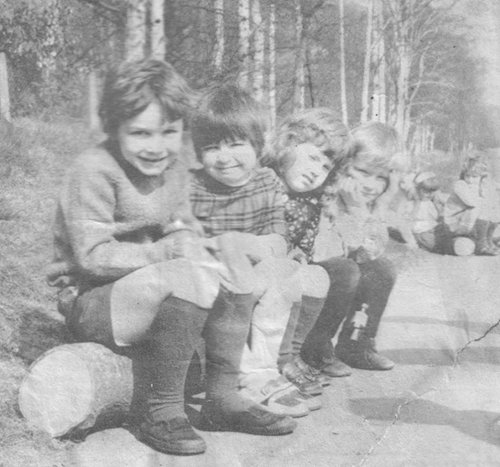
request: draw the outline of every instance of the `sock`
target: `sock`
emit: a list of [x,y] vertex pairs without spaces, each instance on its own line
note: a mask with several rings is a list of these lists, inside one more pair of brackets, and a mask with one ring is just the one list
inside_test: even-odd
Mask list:
[[236,294],[222,289],[217,298],[207,320],[203,334],[206,345],[206,376],[207,380],[206,391],[206,401],[216,401],[221,409],[230,412],[244,411],[252,402],[243,398],[238,394],[239,382],[239,372],[244,346],[248,337],[253,310],[256,300],[254,294]]
[[153,422],[170,419],[177,416],[185,417],[184,406],[184,386],[187,373],[193,354],[201,338],[201,332],[207,317],[207,311],[189,302],[171,296],[161,304],[160,309],[150,329],[148,338],[143,347],[147,355],[142,355],[150,358],[151,371],[151,387],[147,398],[148,416]]
[[295,331],[298,321],[302,304],[302,302],[294,302],[291,307],[290,313],[286,328],[279,349],[277,364],[280,369],[288,362],[292,361],[293,357],[293,345],[292,343]]
[[325,298],[320,298],[308,296],[303,296],[296,327],[293,334],[291,346],[292,346],[292,354],[294,357],[299,355],[307,335],[309,334],[319,316],[325,302]]

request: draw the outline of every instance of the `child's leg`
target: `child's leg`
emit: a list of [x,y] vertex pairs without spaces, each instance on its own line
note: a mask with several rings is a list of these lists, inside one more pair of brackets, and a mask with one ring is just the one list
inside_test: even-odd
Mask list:
[[[207,359],[207,378],[206,401],[202,409],[202,414],[212,429],[227,431],[240,431],[253,434],[272,435],[291,433],[296,426],[294,421],[281,415],[272,414],[250,400],[245,398],[238,392],[241,360],[245,344],[247,340],[256,299],[254,293],[239,293],[231,292],[223,287],[208,318],[204,331]],[[234,253],[233,246],[221,244],[220,256],[228,261]]]
[[499,248],[497,246],[494,241],[493,237],[495,232],[498,225],[498,224],[499,223],[490,221],[489,224],[487,232],[487,238],[488,244],[493,251],[497,254],[499,254],[500,252]]
[[[396,272],[391,262],[384,257],[358,265],[362,274],[352,308],[343,325],[336,348],[336,353],[344,362],[353,367],[375,370],[388,370],[394,366],[393,362],[377,353],[375,347],[375,339],[381,319],[396,279]],[[365,302],[368,306],[367,313],[368,317],[366,325],[358,340],[351,340],[352,326],[352,321],[355,312],[360,310]]]
[[311,265],[301,265],[296,274],[302,291],[302,300],[296,318],[290,319],[279,351],[278,366],[283,374],[295,383],[304,392],[313,394],[313,390],[318,392],[318,387],[310,388],[311,385],[294,381],[304,376],[311,382],[318,384],[328,384],[328,378],[323,377],[319,374],[315,374],[300,358],[300,353],[305,339],[315,323],[324,305],[330,282],[326,271],[319,266]]
[[495,249],[490,246],[488,237],[490,226],[490,222],[486,220],[478,218],[475,222],[472,234],[476,242],[476,255],[493,256],[497,254]]
[[342,322],[351,309],[360,278],[359,266],[352,260],[344,258],[332,258],[319,264],[327,271],[330,281],[330,285],[325,303],[317,320],[306,338],[301,352],[304,359],[307,363],[330,376],[346,376],[350,374],[349,368],[335,357],[331,341]]

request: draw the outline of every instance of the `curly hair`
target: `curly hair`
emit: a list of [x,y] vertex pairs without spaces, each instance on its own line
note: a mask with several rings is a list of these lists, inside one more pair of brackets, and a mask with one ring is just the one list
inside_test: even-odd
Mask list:
[[331,160],[334,166],[333,172],[338,171],[345,162],[350,146],[350,140],[349,131],[335,111],[324,107],[318,107],[304,110],[291,115],[283,120],[279,126],[272,142],[266,155],[266,164],[272,166],[279,174],[294,164],[295,156],[292,150],[295,146],[304,143],[311,143],[320,148],[325,155]]
[[460,177],[462,180],[467,176],[483,176],[487,175],[488,170],[488,166],[486,160],[486,154],[479,151],[475,151],[466,158],[462,166]]
[[110,70],[106,76],[99,110],[99,114],[104,132],[110,137],[114,137],[122,123],[136,116],[146,109],[153,101],[158,101],[163,109],[166,118],[170,120],[187,119],[194,105],[195,94],[180,74],[167,62],[154,59],[145,59],[137,61],[127,61]]
[[201,159],[202,149],[212,144],[217,144],[224,140],[239,139],[248,140],[252,145],[259,160],[262,153],[267,125],[267,118],[258,102],[252,98],[250,94],[238,86],[233,84],[224,83],[219,85],[213,86],[204,92],[192,117],[190,125],[193,143],[197,157]]

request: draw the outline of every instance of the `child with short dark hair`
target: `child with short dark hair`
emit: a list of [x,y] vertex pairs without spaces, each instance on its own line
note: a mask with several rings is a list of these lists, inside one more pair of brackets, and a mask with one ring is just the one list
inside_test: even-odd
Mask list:
[[475,251],[476,255],[494,256],[500,254],[500,249],[493,243],[493,234],[500,220],[500,206],[498,195],[489,180],[488,173],[488,167],[486,163],[484,154],[479,152],[468,157],[463,166],[459,180],[455,182],[452,193],[445,205],[444,215],[446,223],[454,235],[471,237],[475,243]]
[[[250,306],[238,315],[239,340],[237,344],[233,327],[219,329],[217,340],[224,340],[227,333],[231,333],[234,340],[232,360],[226,362],[227,370],[237,377],[242,371],[252,375],[244,378],[249,384],[264,384],[270,377],[255,383],[253,376],[266,366],[273,377],[279,347],[284,341],[288,360],[292,360],[291,336],[283,341],[283,334],[287,335],[287,324],[292,323],[295,330],[296,313],[308,314],[313,322],[321,308],[328,285],[328,279],[322,269],[313,266],[305,268],[286,258],[286,250],[283,195],[281,183],[271,169],[259,167],[264,141],[266,119],[259,106],[244,90],[229,83],[209,89],[202,98],[191,123],[192,136],[196,153],[204,168],[195,171],[191,191],[191,200],[194,214],[200,220],[208,237],[231,238],[235,247],[231,256],[223,259],[233,274],[236,283],[252,283],[257,306],[255,310]],[[306,379],[301,373],[292,380],[301,390],[309,394],[321,393],[321,387],[314,379]],[[266,356],[262,359],[243,351],[251,328],[250,353],[260,346],[256,340],[266,347]],[[271,310],[264,307],[270,295],[277,297]],[[209,374],[208,373],[207,398],[213,399]],[[210,369],[210,352],[207,346],[207,373]],[[205,411],[206,418],[213,419],[213,414]],[[300,343],[294,342],[294,349]]]
[[[376,211],[385,211],[390,199],[390,162],[398,148],[398,136],[392,128],[381,124],[366,124],[352,131],[352,145],[347,158],[342,150],[338,151],[338,166],[330,173],[332,189],[324,195],[321,184],[312,184],[309,191],[297,193],[291,189],[286,215],[289,222],[290,237],[293,244],[301,249],[309,260],[324,267],[329,274],[331,286],[323,309],[302,348],[302,359],[310,366],[330,376],[346,376],[350,374],[349,366],[374,370],[386,370],[393,367],[393,363],[376,352],[374,342],[380,320],[395,280],[395,273],[389,262],[381,256],[388,237],[386,226],[377,218]],[[366,324],[359,323],[360,332],[356,334],[356,340],[351,339],[353,317],[361,318],[361,309],[368,314]],[[345,323],[342,329],[334,352],[332,341],[344,319]],[[288,145],[291,152],[296,152],[296,144],[292,138]],[[281,177],[286,180],[290,173],[285,170]],[[339,119],[332,128],[341,129]],[[292,189],[294,183],[286,183]],[[281,131],[288,132],[286,125]]]

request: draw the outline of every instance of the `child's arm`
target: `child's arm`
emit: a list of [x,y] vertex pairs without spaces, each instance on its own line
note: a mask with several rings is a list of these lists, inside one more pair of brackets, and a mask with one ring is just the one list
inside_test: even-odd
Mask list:
[[469,207],[476,207],[480,205],[482,201],[479,191],[479,186],[473,186],[469,184],[463,180],[458,180],[454,185],[454,192],[465,205]]
[[181,230],[156,242],[138,243],[117,240],[121,227],[115,218],[115,199],[113,182],[110,176],[103,171],[94,170],[87,164],[81,163],[76,165],[69,178],[66,193],[61,202],[62,213],[64,217],[70,244],[72,248],[77,267],[85,275],[103,280],[114,280],[147,265],[182,256],[184,248],[182,239],[193,234],[186,230]]

